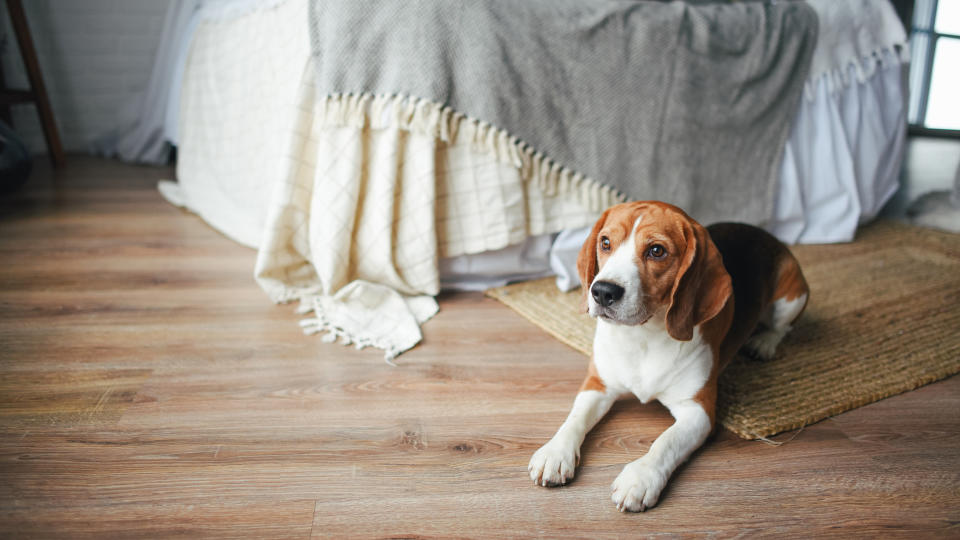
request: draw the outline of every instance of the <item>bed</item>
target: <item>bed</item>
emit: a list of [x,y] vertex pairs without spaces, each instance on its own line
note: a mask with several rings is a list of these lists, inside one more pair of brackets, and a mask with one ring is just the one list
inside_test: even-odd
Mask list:
[[[268,2],[199,2],[180,33],[179,75],[171,93],[176,122],[165,130],[177,149],[177,183],[160,186],[169,200],[189,209],[234,240],[259,250],[256,279],[275,302],[301,300],[307,332],[327,332],[327,338],[384,349],[388,360],[420,341],[419,325],[437,312],[434,296],[442,289],[482,289],[520,279],[556,275],[559,288],[576,288],[575,256],[591,224],[605,207],[625,199],[625,194],[579,173],[577,164],[555,162],[502,127],[417,96],[379,93],[333,95],[319,89],[311,33],[309,0],[272,0]],[[849,242],[860,224],[872,219],[897,189],[905,135],[905,34],[891,6],[885,2],[810,2],[820,21],[818,39],[777,160],[771,214],[757,223],[788,243]]]

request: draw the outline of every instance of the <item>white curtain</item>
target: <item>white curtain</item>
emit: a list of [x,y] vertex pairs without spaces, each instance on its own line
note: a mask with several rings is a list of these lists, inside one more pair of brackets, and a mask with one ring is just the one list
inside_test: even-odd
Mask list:
[[159,47],[155,57],[148,85],[125,125],[99,138],[94,145],[96,153],[108,156],[115,156],[125,161],[149,164],[164,164],[170,159],[171,141],[175,141],[179,107],[179,91],[191,36],[198,20],[194,15],[203,0],[171,0],[168,5]]

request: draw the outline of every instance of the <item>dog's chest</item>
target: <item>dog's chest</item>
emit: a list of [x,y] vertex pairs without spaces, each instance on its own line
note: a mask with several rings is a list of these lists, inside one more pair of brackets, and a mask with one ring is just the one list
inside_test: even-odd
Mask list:
[[598,324],[594,342],[594,361],[599,375],[607,386],[625,392],[632,392],[644,403],[657,399],[665,402],[691,398],[701,389],[709,376],[713,364],[712,352],[696,332],[692,341],[677,341],[652,321],[640,326],[624,326],[614,325],[601,320]]

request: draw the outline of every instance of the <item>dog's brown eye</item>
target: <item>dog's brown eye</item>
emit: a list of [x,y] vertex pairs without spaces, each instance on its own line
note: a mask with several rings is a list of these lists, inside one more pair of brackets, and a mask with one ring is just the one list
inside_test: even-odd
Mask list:
[[611,246],[611,243],[608,237],[601,237],[600,243],[602,251],[606,251],[610,250]]
[[647,253],[647,257],[657,260],[664,258],[666,255],[666,251],[664,247],[658,244],[656,244],[648,248]]

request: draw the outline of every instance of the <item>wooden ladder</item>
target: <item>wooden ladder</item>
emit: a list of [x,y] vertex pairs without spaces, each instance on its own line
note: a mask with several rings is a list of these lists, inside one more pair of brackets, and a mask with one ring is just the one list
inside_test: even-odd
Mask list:
[[15,90],[7,88],[0,69],[0,114],[6,123],[10,124],[10,105],[23,103],[34,103],[37,109],[46,142],[54,167],[62,167],[65,162],[64,155],[59,135],[42,76],[21,0],[5,0],[31,87],[27,90]]

